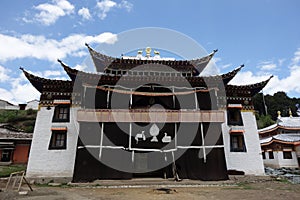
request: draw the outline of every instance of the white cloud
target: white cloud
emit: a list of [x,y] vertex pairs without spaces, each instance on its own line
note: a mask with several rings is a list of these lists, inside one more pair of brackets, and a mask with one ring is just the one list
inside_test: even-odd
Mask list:
[[20,71],[20,76],[16,78],[9,77],[9,81],[7,80],[8,85],[10,85],[10,89],[8,89],[0,88],[0,94],[1,94],[0,98],[15,104],[24,103],[31,100],[35,99],[39,99],[40,95],[40,94],[28,81],[24,75]]
[[276,69],[277,65],[276,67],[276,64],[272,63],[267,63],[260,65],[259,68],[264,71],[268,71]]
[[[267,94],[273,94],[279,91],[283,91],[287,93],[291,93],[295,94],[296,93],[300,94],[300,86],[299,82],[300,78],[300,49],[298,49],[295,53],[293,59],[292,57],[291,62],[292,64],[287,68],[289,71],[288,76],[281,78],[279,76],[275,75],[269,82],[264,89],[264,93]],[[240,71],[229,84],[240,85],[252,84],[263,81],[269,78],[271,74],[260,71],[259,71],[254,74],[253,72],[249,71]],[[259,69],[264,70],[269,70],[269,71],[274,69],[278,67],[274,64],[268,64],[264,65]],[[272,70],[271,73],[273,72]]]
[[74,34],[66,37],[60,40],[50,39],[44,36],[34,35],[29,35],[29,34],[18,36],[12,36],[8,35],[0,34],[0,45],[8,47],[14,47],[12,48],[0,48],[0,61],[4,61],[11,60],[19,58],[24,58],[28,57],[45,60],[56,62],[57,58],[63,59],[67,56],[83,56],[87,55],[86,47],[85,47],[84,43],[103,43],[112,44],[117,41],[117,35],[109,32],[105,32],[98,35],[93,36],[89,36],[82,34]]
[[118,4],[118,7],[120,8],[124,8],[128,11],[126,12],[130,12],[132,10],[133,6],[133,4],[125,0],[122,0],[120,4]]
[[83,19],[86,20],[90,20],[92,17],[90,13],[88,8],[82,7],[79,11],[78,9],[78,14],[80,17],[81,15]]
[[52,76],[61,76],[62,74],[62,72],[61,71],[57,71],[47,70],[42,74],[44,74],[44,78],[45,76],[46,78]]
[[295,63],[299,63],[300,61],[300,49],[299,47],[295,53],[294,52],[294,57],[292,61],[293,61],[294,65]]
[[96,3],[98,4],[96,5],[100,12],[99,15],[100,19],[103,20],[106,18],[107,14],[113,7],[117,6],[117,3],[113,1],[109,0],[104,0]]
[[125,0],[123,0],[119,3],[114,2],[116,1],[108,0],[104,0],[97,2],[96,6],[99,10],[100,11],[99,15],[98,15],[101,20],[103,20],[107,17],[107,13],[111,11],[114,7],[122,9],[124,9],[128,12],[130,12],[132,10],[133,6],[133,4]]
[[9,74],[10,70],[0,65],[0,82],[4,82],[8,80],[10,79],[8,78],[10,78],[8,74]]
[[40,4],[34,7],[34,11],[35,10],[39,12],[34,15],[33,19],[29,18],[31,16],[28,16],[28,12],[27,11],[26,17],[23,17],[23,21],[27,23],[38,22],[46,26],[52,25],[53,24],[61,17],[72,14],[74,11],[75,7],[69,1],[65,0],[52,0],[51,3],[46,3]]
[[84,71],[87,67],[86,65],[79,65],[77,64],[74,68],[80,71]]

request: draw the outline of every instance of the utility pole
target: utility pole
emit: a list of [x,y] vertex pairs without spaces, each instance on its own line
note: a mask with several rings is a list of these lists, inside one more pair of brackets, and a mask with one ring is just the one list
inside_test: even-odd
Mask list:
[[262,97],[265,111],[266,117],[268,114],[268,112],[267,107],[265,101],[263,90],[262,91]]

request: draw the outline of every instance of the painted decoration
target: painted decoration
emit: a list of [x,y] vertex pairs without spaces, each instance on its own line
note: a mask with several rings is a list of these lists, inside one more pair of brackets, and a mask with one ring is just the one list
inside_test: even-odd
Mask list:
[[157,136],[159,135],[159,129],[157,125],[155,124],[153,124],[150,129],[150,134],[152,137],[151,142],[158,142]]
[[171,136],[168,136],[167,133],[164,133],[164,137],[162,138],[162,142],[165,143],[170,143],[171,141]]
[[139,144],[137,143],[141,140],[145,141],[146,139],[146,137],[144,133],[145,131],[140,132],[142,133],[137,133],[136,137],[135,135],[136,144]]

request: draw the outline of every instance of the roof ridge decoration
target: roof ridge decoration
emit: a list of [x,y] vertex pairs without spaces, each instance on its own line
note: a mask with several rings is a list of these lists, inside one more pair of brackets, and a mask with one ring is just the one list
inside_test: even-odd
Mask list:
[[139,65],[147,64],[151,63],[152,64],[156,63],[159,64],[166,65],[178,71],[188,71],[192,72],[194,76],[196,76],[200,74],[204,69],[213,57],[214,55],[218,50],[212,50],[214,51],[206,56],[200,58],[189,60],[160,60],[162,59],[157,60],[153,59],[149,60],[145,59],[142,60],[137,58],[137,59],[116,58],[114,57],[108,56],[99,52],[98,52],[92,48],[86,43],[85,45],[87,46],[97,72],[103,72],[107,70],[108,69],[127,69],[125,70],[131,69]]
[[[123,75],[115,75],[103,74],[88,72],[81,71],[70,67],[62,62],[62,61],[58,60],[61,64],[64,69],[72,80],[74,82],[78,74],[82,80],[88,80],[89,77],[93,79],[93,80],[98,79],[99,81],[103,79],[104,80],[113,82],[118,80],[121,76],[125,76]],[[229,81],[231,81],[234,77],[244,66],[245,65],[241,65],[241,66],[232,71],[229,72],[221,75],[205,76],[201,76],[185,77],[188,82],[192,83],[196,83],[195,86],[196,87],[200,85],[197,85],[197,82],[201,83],[202,85],[208,83],[213,83],[213,84],[209,86],[213,87],[214,86],[214,82],[219,82],[217,81],[222,80],[223,84],[227,85]],[[161,76],[161,80],[171,81],[174,80],[175,82],[177,77],[162,77],[164,78],[163,80]],[[136,79],[140,80],[141,78],[140,76],[127,76],[130,77],[130,81],[134,81],[136,77]],[[154,79],[158,78],[156,76],[150,77],[152,76],[147,76],[147,81],[149,77]],[[221,83],[217,83],[218,86]]]

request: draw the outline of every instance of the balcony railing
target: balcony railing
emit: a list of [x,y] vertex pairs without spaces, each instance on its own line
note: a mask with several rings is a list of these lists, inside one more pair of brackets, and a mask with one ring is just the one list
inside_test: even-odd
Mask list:
[[77,120],[80,122],[143,122],[147,123],[152,122],[162,122],[166,123],[185,122],[217,122],[224,123],[224,111],[216,110],[209,110],[211,111],[203,110],[204,111],[198,110],[164,110],[132,109],[128,110],[124,109],[101,109],[97,110],[93,109],[83,109],[78,111]]

